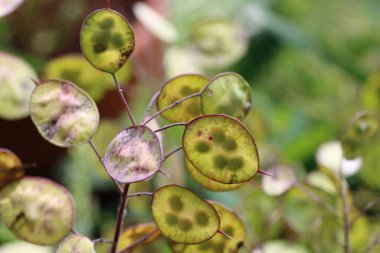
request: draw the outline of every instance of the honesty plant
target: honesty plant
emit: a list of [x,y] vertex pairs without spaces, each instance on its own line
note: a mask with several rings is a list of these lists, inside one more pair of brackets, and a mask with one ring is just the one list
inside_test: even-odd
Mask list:
[[[128,194],[130,185],[150,178],[158,172],[163,172],[163,162],[174,153],[184,149],[186,168],[200,185],[212,191],[226,191],[236,189],[260,172],[258,151],[252,135],[239,119],[244,119],[251,107],[251,90],[245,79],[236,73],[222,73],[211,79],[200,74],[185,74],[172,78],[154,95],[148,105],[142,122],[138,124],[134,118],[116,76],[134,50],[135,42],[133,30],[126,19],[119,13],[110,9],[107,1],[107,7],[92,13],[84,21],[80,36],[80,45],[84,56],[92,66],[111,75],[128,113],[132,124],[115,136],[102,158],[91,139],[98,127],[99,113],[96,104],[86,92],[70,81],[59,79],[50,79],[37,82],[30,100],[31,118],[42,137],[56,146],[69,147],[87,143],[91,146],[110,177],[120,192],[119,210],[113,239],[91,239],[74,231],[74,205],[71,195],[61,186],[47,179],[37,177],[23,176],[22,163],[14,154],[6,150],[1,150],[0,156],[3,160],[1,175],[2,188],[0,194],[0,215],[6,226],[20,238],[36,244],[51,245],[61,242],[57,253],[93,253],[95,242],[111,243],[110,253],[129,252],[143,243],[148,243],[162,236],[167,238],[170,246],[174,252],[235,252],[243,245],[246,235],[243,223],[238,216],[218,203],[206,201],[185,187],[167,184],[151,193]],[[151,207],[154,223],[136,225],[123,230],[123,217],[127,199],[137,195],[152,195]],[[157,133],[176,126],[185,127],[181,147],[165,154],[162,143]],[[173,124],[154,130],[146,125],[160,114]],[[150,111],[155,102],[157,110],[154,114]]]

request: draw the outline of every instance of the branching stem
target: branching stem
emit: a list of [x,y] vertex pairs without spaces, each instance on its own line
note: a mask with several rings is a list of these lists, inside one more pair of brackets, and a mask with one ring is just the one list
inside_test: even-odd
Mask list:
[[89,143],[96,155],[97,155],[98,159],[104,168],[106,170],[107,174],[115,184],[119,192],[122,193],[123,189],[121,185],[114,179],[109,175],[105,165],[102,158],[100,154],[96,148],[94,144],[91,139],[90,139],[88,143]]
[[195,93],[191,95],[185,97],[174,102],[165,108],[159,111],[154,114],[143,123],[144,126],[146,124],[155,118],[162,113],[172,108],[178,104],[184,101],[194,97],[201,96],[202,93],[198,92],[200,93]]
[[169,128],[179,126],[185,126],[188,124],[186,123],[172,123],[174,124],[170,124],[158,129],[153,132],[157,132],[156,133],[158,132],[163,131]]
[[342,165],[340,165],[338,179],[339,177],[339,186],[340,190],[339,191],[342,202],[342,206],[343,206],[342,210],[344,230],[344,237],[343,252],[345,253],[349,253],[351,252],[350,245],[350,233],[349,235],[350,229],[350,225],[349,216],[350,208],[348,204],[347,197],[347,189],[345,185],[345,182],[342,170]]
[[164,158],[162,162],[163,162],[169,158],[171,156],[177,152],[183,149],[182,145],[181,147],[179,147],[173,150],[167,154]]
[[94,244],[101,243],[106,243],[113,244],[113,241],[111,240],[106,239],[102,238],[97,238],[99,239],[95,239],[92,241]]
[[158,91],[154,94],[149,102],[145,112],[144,115],[143,119],[144,119],[149,115],[151,108],[153,105],[153,104],[157,99],[161,92],[161,90]]
[[111,253],[116,253],[117,246],[120,235],[121,229],[123,224],[123,220],[124,212],[126,208],[126,204],[128,193],[129,188],[130,184],[125,184],[124,188],[121,195],[120,196],[119,208],[118,213],[116,225],[113,241],[113,244],[111,249]]
[[119,95],[121,98],[126,108],[128,114],[131,121],[134,126],[136,125],[135,121],[128,104],[124,95],[123,91],[120,86],[118,82],[115,74],[112,74],[112,76],[114,80],[116,87],[118,91]]
[[336,214],[336,211],[334,207],[327,202],[325,201],[316,194],[311,191],[305,186],[302,183],[296,182],[296,186],[304,193],[314,201],[319,204],[323,207],[327,209],[329,211],[334,214]]
[[152,196],[154,194],[151,192],[135,192],[137,193],[130,194],[126,197],[128,198],[133,197],[148,196]]
[[376,248],[375,247],[380,243],[380,233],[378,233],[376,238],[372,241],[370,243],[367,248],[362,252],[364,253],[372,253],[372,250]]
[[360,217],[371,209],[378,204],[380,204],[380,198],[378,198],[376,199],[371,201],[367,203],[366,207],[359,213],[351,220],[350,226],[351,228]]

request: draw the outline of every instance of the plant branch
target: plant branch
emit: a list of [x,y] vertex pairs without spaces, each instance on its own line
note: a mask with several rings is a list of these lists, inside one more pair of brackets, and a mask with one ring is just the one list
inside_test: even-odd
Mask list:
[[178,104],[184,101],[194,97],[201,96],[202,93],[199,92],[185,97],[176,101],[165,108],[159,111],[154,114],[143,123],[144,126],[146,124],[155,118],[162,113],[172,108]]
[[107,9],[111,8],[110,7],[110,0],[106,0],[105,7]]
[[181,147],[179,147],[173,150],[166,155],[162,161],[163,162],[170,157],[170,156],[183,149],[182,145]]
[[142,243],[146,241],[147,240],[159,230],[157,228],[155,229],[146,235],[140,238],[134,242],[130,245],[129,245],[125,248],[118,252],[118,253],[122,253],[129,252],[129,250],[130,250]]
[[378,198],[376,199],[371,201],[367,203],[366,207],[362,210],[351,220],[350,227],[354,225],[354,224],[360,217],[371,209],[375,206],[380,203],[380,198]]
[[319,204],[326,209],[334,214],[336,214],[336,210],[334,207],[324,200],[319,196],[313,192],[311,191],[301,183],[297,182],[294,184],[304,193],[314,201]]
[[113,240],[113,244],[111,249],[111,253],[116,253],[117,246],[120,235],[121,230],[123,222],[123,218],[124,212],[126,208],[126,204],[128,193],[129,188],[130,184],[125,184],[124,188],[121,195],[120,196],[119,208],[118,213],[116,226]]
[[143,117],[144,121],[146,116],[147,117],[150,111],[153,104],[157,99],[161,92],[161,90],[158,91],[154,94],[149,102]]
[[113,244],[113,241],[111,240],[106,239],[102,238],[100,238],[92,240],[93,244],[102,243],[106,243]]
[[151,192],[138,192],[131,194],[127,195],[127,198],[133,197],[146,196],[150,196],[154,194]]
[[377,236],[368,246],[363,252],[364,253],[371,253],[374,248],[380,243],[380,233],[378,233]]
[[96,148],[94,144],[90,138],[89,142],[88,142],[97,156],[99,161],[102,165],[106,171],[107,174],[115,184],[116,185],[119,192],[121,193],[123,190],[121,185],[114,179],[109,175],[105,165],[102,158],[100,154]]
[[343,172],[340,164],[338,179],[339,177],[339,186],[340,190],[339,191],[342,202],[342,208],[343,214],[342,212],[343,217],[344,233],[344,242],[343,247],[344,253],[349,253],[351,252],[350,245],[350,234],[349,236],[350,229],[350,225],[349,216],[350,208],[347,201],[347,187],[345,186]]
[[127,110],[127,112],[131,121],[134,126],[136,125],[135,121],[128,104],[124,95],[123,91],[120,86],[118,82],[115,74],[112,74],[112,76],[114,80],[116,87],[118,91],[119,95],[121,98]]
[[170,124],[158,129],[153,132],[157,132],[155,133],[162,131],[163,131],[169,128],[177,126],[185,126],[188,124],[186,123],[172,123],[174,124]]

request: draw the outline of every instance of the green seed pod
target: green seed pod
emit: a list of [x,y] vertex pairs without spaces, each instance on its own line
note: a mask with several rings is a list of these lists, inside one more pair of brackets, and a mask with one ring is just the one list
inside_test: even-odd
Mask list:
[[[201,75],[193,74],[186,74],[177,76],[167,82],[161,89],[159,97],[157,99],[157,110],[161,110],[184,97],[200,92],[205,86],[209,82],[208,78]],[[201,108],[201,104],[200,97],[194,97],[178,104],[172,108],[162,113],[163,117],[172,122],[188,122],[194,118],[202,115]]]
[[166,185],[156,190],[153,196],[152,205],[152,212],[156,225],[163,235],[173,241],[180,243],[189,243],[191,244],[204,242],[212,237],[219,230],[220,220],[218,214],[214,207],[188,189],[175,185]]
[[83,23],[80,35],[80,43],[83,54],[92,65],[99,70],[113,74],[117,72],[126,62],[133,51],[135,46],[135,41],[133,29],[125,18],[119,13],[115,11],[107,9],[101,9],[90,14]]
[[204,114],[225,114],[239,119],[243,119],[248,113],[251,108],[251,90],[249,85],[242,76],[236,73],[222,73],[213,78],[207,85],[202,92],[201,100],[202,108]]
[[0,218],[8,228],[21,239],[35,244],[44,245],[51,245],[56,244],[66,236],[72,228],[74,217],[74,207],[73,200],[70,194],[66,189],[52,181],[47,179],[36,177],[24,177],[23,179],[7,184],[0,192]]
[[94,243],[88,238],[82,235],[76,234],[74,235],[69,237],[64,240],[60,245],[56,253],[96,253],[94,247]]
[[185,155],[194,166],[200,172],[207,177],[217,182],[227,184],[238,184],[243,183],[249,180],[258,172],[259,166],[259,157],[257,148],[254,139],[248,130],[237,120],[231,117],[224,115],[206,115],[197,118],[187,124],[182,141]]
[[30,109],[31,109],[31,117],[33,122],[42,136],[48,141],[55,145],[63,147],[69,147],[88,142],[91,137],[95,132],[98,126],[99,120],[99,113],[95,102],[81,89],[74,84],[64,80],[48,80],[39,84],[32,93]]
[[162,153],[162,148],[159,140],[157,136],[149,127],[142,125],[133,126],[122,131],[114,138],[107,148],[104,159],[107,170],[111,177],[120,182],[125,183],[130,183],[144,180],[150,177],[158,171],[163,160]]

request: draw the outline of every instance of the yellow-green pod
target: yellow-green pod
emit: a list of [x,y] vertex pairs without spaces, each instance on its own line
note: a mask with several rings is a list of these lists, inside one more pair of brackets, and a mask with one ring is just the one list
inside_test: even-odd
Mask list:
[[218,75],[211,80],[207,85],[202,92],[201,98],[202,110],[204,114],[225,114],[239,119],[243,119],[248,113],[251,108],[252,103],[251,100],[251,90],[249,85],[245,79],[237,73],[227,72]]
[[97,129],[99,121],[99,113],[95,103],[88,94],[71,82],[63,80],[47,80],[37,85],[32,94],[30,107],[31,111],[31,117],[33,122],[42,136],[48,141],[55,145],[63,147],[69,147],[88,142]]
[[[165,108],[175,102],[187,96],[198,93],[202,90],[209,81],[207,77],[201,75],[195,74],[185,74],[174,77],[170,80],[162,87],[159,95],[157,99],[157,110],[161,110]],[[194,118],[202,115],[200,97],[194,97],[178,104],[172,108],[162,113],[163,117],[172,122],[188,122]]]
[[83,54],[92,65],[99,70],[113,74],[117,72],[126,62],[133,51],[135,46],[135,41],[133,29],[125,18],[118,12],[108,9],[100,9],[90,14],[83,23],[80,35],[80,44]]
[[343,151],[343,154],[346,159],[353,159],[359,156],[362,148],[367,143],[368,143],[377,132],[379,128],[379,117],[375,114],[371,112],[366,111],[362,111],[354,115],[347,127],[341,139]]
[[246,238],[246,233],[244,225],[240,218],[233,212],[222,205],[218,203],[214,202],[210,202],[215,208],[219,214],[221,221],[220,226],[220,230],[232,237],[232,239],[225,236],[219,233],[215,234],[211,239],[205,242],[198,244],[193,245],[187,244],[181,244],[173,242],[169,243],[170,247],[174,253],[192,253],[196,252],[203,253],[235,253],[242,247],[244,242]]
[[0,218],[8,228],[21,239],[35,244],[44,245],[54,245],[61,241],[72,229],[74,217],[74,207],[73,200],[70,193],[63,187],[52,181],[47,179],[36,177],[25,177],[20,180],[7,184],[0,192]]
[[210,204],[189,190],[185,188],[175,185],[167,185],[156,190],[153,196],[152,205],[152,213],[156,224],[158,228],[164,236],[173,241],[180,243],[187,243],[192,244],[204,242],[212,237],[219,229],[220,221],[219,216],[215,208]]
[[163,158],[162,148],[159,140],[157,136],[149,127],[142,125],[137,125],[126,129],[119,133],[112,141],[107,148],[104,158],[104,163],[110,176],[116,180],[123,183],[131,183],[144,180],[150,177],[158,171],[159,171]]
[[18,156],[8,149],[0,148],[0,188],[4,187],[3,186],[11,181],[22,178],[24,175],[24,171],[22,168],[22,163]]
[[[145,244],[151,243],[152,242],[160,238],[161,234],[157,227],[154,223],[142,223],[144,224],[140,224],[130,227],[129,227],[120,235],[116,251],[118,252],[122,251],[123,253],[129,253],[133,251],[133,249],[134,249]],[[138,240],[149,235],[151,235],[142,243],[135,246],[137,247],[132,247],[131,249],[123,251],[122,250],[128,247],[133,244]]]
[[193,179],[203,187],[211,191],[228,191],[236,189],[242,186],[244,184],[223,184],[208,178],[198,171],[190,161],[185,157],[185,166],[192,177]]
[[65,239],[60,245],[56,252],[57,253],[96,253],[94,248],[94,244],[90,239],[85,236],[79,234],[75,234]]
[[209,178],[220,183],[229,184],[236,184],[243,183],[251,179],[259,171],[259,157],[257,148],[254,140],[251,134],[241,122],[233,118],[226,115],[205,115],[195,119],[187,124],[182,141],[184,151],[186,156],[196,169],[204,175]]
[[[99,101],[105,94],[109,90],[114,88],[115,86],[113,78],[109,74],[96,69],[80,54],[67,54],[50,60],[44,67],[42,76],[43,80],[50,79],[62,79],[70,81],[76,84],[90,95],[95,101]],[[131,65],[127,63],[117,72],[116,76],[120,83],[124,83],[131,77]]]

